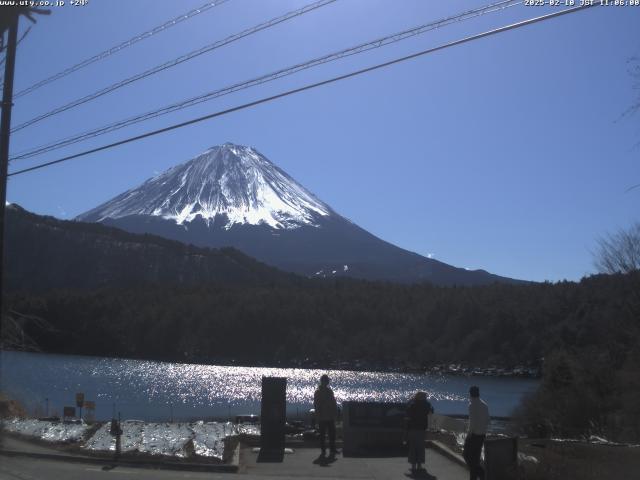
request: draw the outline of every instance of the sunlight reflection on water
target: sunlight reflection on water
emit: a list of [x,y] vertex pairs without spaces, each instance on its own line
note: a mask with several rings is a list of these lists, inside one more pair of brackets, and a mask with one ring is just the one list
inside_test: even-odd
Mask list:
[[337,400],[406,401],[409,396],[418,389],[426,389],[430,398],[436,401],[462,401],[466,397],[445,390],[446,385],[429,376],[404,374],[351,371],[330,371],[311,369],[275,368],[197,365],[124,360],[102,359],[93,371],[95,375],[112,378],[118,384],[135,384],[144,389],[149,398],[171,398],[186,403],[214,403],[220,400],[228,401],[259,401],[261,394],[261,377],[266,376],[287,377],[287,402],[292,403],[311,403],[320,375],[327,372],[331,378]]
[[338,401],[357,400],[406,402],[416,390],[425,390],[437,411],[445,413],[466,413],[468,387],[472,383],[479,384],[495,415],[508,415],[524,393],[534,390],[538,382],[533,380],[496,378],[477,378],[352,371],[330,371],[311,369],[196,365],[107,358],[41,354],[18,352],[1,352],[1,389],[33,408],[43,408],[45,397],[53,412],[74,404],[75,392],[85,392],[85,398],[96,400],[96,418],[110,418],[117,410],[127,418],[149,419],[228,417],[236,414],[259,413],[261,393],[261,377],[266,376],[287,377],[287,400],[289,410],[303,413],[310,408],[319,377],[324,373],[329,374]]

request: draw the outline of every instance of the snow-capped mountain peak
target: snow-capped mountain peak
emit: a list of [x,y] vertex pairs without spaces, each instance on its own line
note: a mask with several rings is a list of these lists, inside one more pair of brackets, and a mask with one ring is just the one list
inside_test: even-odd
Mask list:
[[134,233],[148,233],[184,243],[209,248],[233,247],[263,262],[287,271],[313,277],[334,278],[341,276],[400,282],[428,282],[440,285],[467,285],[488,284],[498,281],[514,282],[483,271],[467,271],[408,251],[384,241],[338,214],[253,148],[228,143],[208,149],[189,161],[171,168],[136,187],[77,217],[80,221],[99,222]]
[[315,225],[317,218],[332,215],[332,209],[252,147],[226,143],[220,146],[214,146],[187,162],[176,166],[148,180],[142,184],[79,216],[78,220],[99,222],[108,218],[115,219],[133,215],[149,215],[173,220],[179,224],[188,223],[200,217],[206,222],[225,221],[224,227],[229,230],[234,224],[267,225],[275,229],[291,229],[306,225]]

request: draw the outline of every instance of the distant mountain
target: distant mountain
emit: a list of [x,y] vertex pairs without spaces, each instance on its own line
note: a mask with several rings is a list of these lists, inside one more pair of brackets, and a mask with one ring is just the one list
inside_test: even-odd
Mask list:
[[58,288],[136,287],[146,284],[189,286],[217,283],[249,285],[273,284],[287,284],[294,276],[261,263],[232,248],[227,248],[219,250],[192,246],[150,235],[138,235],[102,225],[72,221],[66,221],[31,213],[12,203],[6,209],[6,290],[42,291]]
[[308,276],[349,276],[366,279],[402,282],[430,282],[437,285],[473,285],[518,281],[491,274],[483,270],[469,270],[454,267],[400,248],[378,238],[340,215],[253,148],[226,143],[209,149],[188,162],[176,166],[76,218],[81,221],[102,223],[136,233],[150,233],[187,243],[207,247],[232,246],[259,260],[285,270]]

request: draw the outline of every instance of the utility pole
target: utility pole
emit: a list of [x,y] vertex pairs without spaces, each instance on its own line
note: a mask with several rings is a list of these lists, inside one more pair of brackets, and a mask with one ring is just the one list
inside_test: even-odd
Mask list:
[[4,310],[3,294],[4,284],[4,236],[6,196],[9,153],[9,147],[13,93],[13,83],[14,77],[18,27],[20,12],[16,11],[13,17],[9,20],[8,35],[6,51],[4,82],[0,123],[0,338],[2,338],[1,316]]

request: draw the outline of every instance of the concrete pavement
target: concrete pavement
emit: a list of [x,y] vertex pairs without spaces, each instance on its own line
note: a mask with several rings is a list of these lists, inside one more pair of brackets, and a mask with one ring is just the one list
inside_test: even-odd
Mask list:
[[289,479],[349,479],[388,480],[402,478],[422,478],[432,480],[462,480],[468,478],[468,470],[432,449],[426,449],[426,471],[414,477],[409,476],[409,465],[405,456],[383,457],[343,457],[339,454],[334,462],[321,461],[318,449],[305,448],[295,449],[293,454],[286,454],[282,463],[257,463],[257,454],[253,449],[245,448],[241,451],[241,464],[240,473],[250,476]]
[[95,459],[77,455],[72,456],[54,449],[5,436],[3,449],[21,451],[27,456],[0,456],[0,480],[46,480],[107,478],[136,478],[141,480],[152,479],[208,479],[231,480],[235,477],[248,480],[267,480],[278,478],[285,480],[346,479],[381,480],[405,478],[421,478],[429,480],[462,480],[468,478],[468,470],[435,449],[428,448],[426,452],[426,463],[427,471],[414,477],[409,474],[409,465],[404,457],[343,457],[339,455],[334,462],[319,461],[318,448],[294,448],[292,453],[286,455],[281,463],[261,463],[257,461],[258,455],[254,448],[247,446],[240,450],[240,467],[238,473],[192,471],[188,469],[167,470],[162,462],[143,462],[135,466],[128,464],[115,465],[107,459]]

